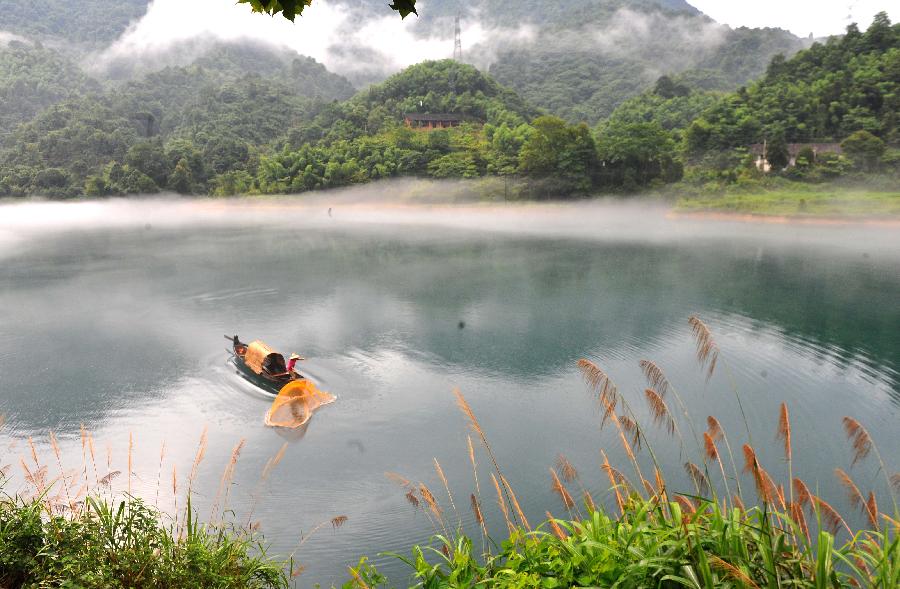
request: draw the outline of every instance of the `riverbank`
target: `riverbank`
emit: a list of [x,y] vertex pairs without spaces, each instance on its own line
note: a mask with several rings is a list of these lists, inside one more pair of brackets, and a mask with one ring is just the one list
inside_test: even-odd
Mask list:
[[677,201],[673,211],[678,214],[705,213],[727,214],[747,220],[772,218],[785,220],[810,221],[844,220],[867,221],[890,219],[894,221],[900,220],[900,190],[886,191],[840,188],[831,186],[799,185],[768,190],[738,191],[724,191],[718,194],[682,196]]
[[29,587],[63,587],[87,589],[103,589],[111,587],[152,588],[282,589],[288,587],[289,565],[266,557],[265,549],[251,531],[229,526],[216,526],[200,523],[189,502],[182,519],[168,525],[163,522],[168,518],[137,498],[112,499],[97,495],[81,499],[70,495],[68,485],[62,485],[66,494],[51,494],[52,481],[43,488],[46,469],[32,472],[31,478],[43,492],[30,498],[0,496],[0,586],[9,589]]

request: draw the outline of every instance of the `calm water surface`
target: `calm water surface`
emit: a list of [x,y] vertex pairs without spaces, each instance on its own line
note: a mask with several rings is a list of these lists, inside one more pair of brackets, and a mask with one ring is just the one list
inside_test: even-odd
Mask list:
[[[601,447],[625,470],[627,465],[611,429],[600,430],[598,409],[579,377],[575,361],[588,356],[606,369],[649,425],[638,360],[655,359],[678,389],[699,426],[708,414],[719,417],[735,446],[747,440],[732,389],[739,390],[761,461],[781,481],[787,474],[774,438],[778,404],[788,402],[794,426],[795,470],[849,517],[852,511],[830,473],[851,463],[839,419],[850,414],[867,425],[893,471],[900,470],[900,241],[897,227],[817,227],[752,225],[667,218],[662,210],[608,206],[447,209],[345,208],[307,207],[269,201],[258,204],[186,202],[0,205],[0,411],[7,419],[0,433],[0,466],[12,464],[13,490],[22,482],[18,464],[32,436],[44,462],[53,462],[47,432],[58,435],[68,468],[82,465],[81,423],[94,434],[99,474],[127,469],[129,435],[133,440],[132,492],[170,509],[173,466],[183,487],[203,428],[208,428],[209,445],[195,485],[201,512],[208,512],[234,444],[245,438],[229,502],[239,521],[256,520],[278,556],[292,553],[304,533],[338,514],[350,518],[339,531],[326,525],[295,553],[306,568],[299,585],[340,583],[361,554],[369,554],[402,586],[407,571],[378,552],[403,550],[434,532],[425,514],[410,507],[389,471],[441,488],[431,461],[437,457],[448,476],[463,526],[472,526],[468,496],[475,489],[466,448],[466,422],[454,405],[453,388],[466,393],[530,519],[540,521],[546,508],[564,514],[551,491],[547,469],[561,452],[568,456],[595,497],[609,499],[599,464]],[[304,431],[288,433],[267,428],[261,423],[269,401],[228,366],[225,333],[263,339],[280,350],[304,354],[306,371],[339,400],[317,413]],[[708,384],[696,364],[687,318],[699,313],[711,327],[722,351],[719,369]],[[691,490],[680,465],[699,458],[684,422],[685,447],[651,427],[654,446],[675,487]],[[850,470],[862,489],[887,490],[868,461]],[[502,522],[485,485],[489,470],[479,471],[489,524],[499,534]],[[259,481],[263,466],[287,442],[287,451],[267,481]],[[125,474],[115,480],[115,492],[128,490]],[[457,518],[442,491],[440,497],[452,521]]]

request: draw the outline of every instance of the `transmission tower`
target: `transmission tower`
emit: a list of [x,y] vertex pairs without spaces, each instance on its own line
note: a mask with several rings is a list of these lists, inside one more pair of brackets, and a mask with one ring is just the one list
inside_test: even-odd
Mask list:
[[454,37],[454,42],[453,59],[460,62],[462,61],[461,29],[460,24],[460,18],[458,14],[455,18]]

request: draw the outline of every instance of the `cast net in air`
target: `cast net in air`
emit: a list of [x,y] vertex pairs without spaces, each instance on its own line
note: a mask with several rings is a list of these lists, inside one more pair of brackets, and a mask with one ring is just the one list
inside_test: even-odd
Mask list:
[[265,421],[266,425],[276,427],[297,428],[307,423],[315,410],[323,405],[329,404],[335,400],[335,396],[320,390],[309,380],[304,379],[291,382],[282,388],[266,415]]

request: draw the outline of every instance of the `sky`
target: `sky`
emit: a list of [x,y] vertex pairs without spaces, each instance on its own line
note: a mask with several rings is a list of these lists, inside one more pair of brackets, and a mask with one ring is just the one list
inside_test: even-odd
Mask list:
[[880,11],[887,11],[893,23],[900,20],[900,1],[896,0],[688,0],[688,2],[715,20],[733,27],[745,26],[752,27],[777,27],[789,30],[795,34],[804,37],[811,33],[818,37],[842,33],[850,22],[857,22],[861,29],[865,29],[871,22],[873,16]]

